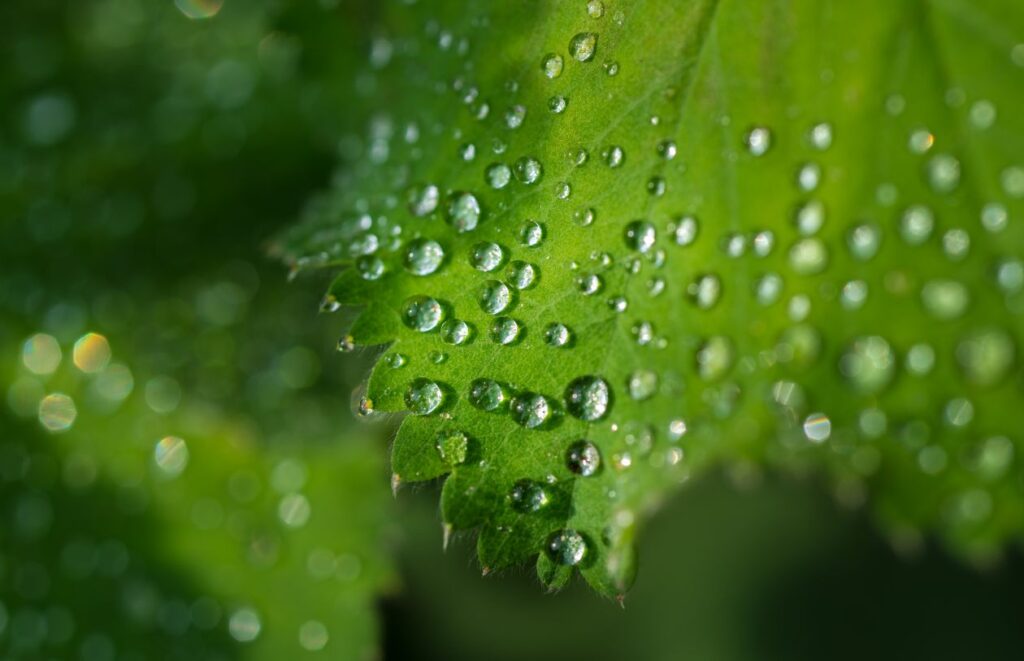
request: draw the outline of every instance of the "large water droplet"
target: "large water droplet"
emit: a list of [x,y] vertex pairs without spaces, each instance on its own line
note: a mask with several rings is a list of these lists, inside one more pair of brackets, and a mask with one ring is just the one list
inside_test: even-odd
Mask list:
[[642,220],[636,220],[627,224],[624,232],[625,242],[629,248],[645,254],[651,251],[654,246],[657,236],[657,232],[653,224],[648,221]]
[[524,392],[513,398],[510,404],[510,410],[513,420],[521,426],[531,429],[540,427],[552,419],[554,412],[552,404],[547,398],[539,394],[528,392]]
[[550,503],[550,498],[543,485],[528,479],[516,481],[508,495],[508,500],[513,510],[522,513],[532,513],[541,510]]
[[507,404],[508,396],[508,391],[502,384],[490,379],[478,379],[472,382],[469,392],[469,400],[472,405],[482,410],[490,412],[500,409]]
[[417,415],[429,415],[438,411],[444,403],[445,398],[444,391],[438,383],[432,380],[424,378],[417,378],[410,383],[405,395],[405,402],[410,411]]
[[496,343],[503,345],[510,345],[516,343],[519,339],[521,331],[521,324],[516,320],[506,317],[498,317],[492,323],[490,331],[490,338]]
[[600,377],[592,376],[584,376],[573,380],[566,389],[564,396],[567,410],[574,416],[585,421],[592,421],[602,419],[607,413],[611,403],[611,391],[606,381]]
[[557,532],[550,537],[547,543],[547,551],[550,557],[555,563],[565,566],[577,566],[583,561],[587,553],[587,544],[584,538],[574,530],[568,529]]
[[409,298],[404,302],[402,317],[404,322],[409,328],[421,332],[428,332],[436,328],[444,318],[445,314],[444,308],[437,300],[427,296],[418,295]]
[[433,240],[425,239],[415,239],[406,245],[404,260],[405,268],[411,273],[418,276],[426,276],[435,273],[443,263],[445,256],[445,252],[439,243]]
[[472,266],[478,270],[485,272],[491,272],[500,266],[505,261],[505,250],[499,245],[492,242],[482,242],[474,245],[470,254],[470,262]]
[[464,192],[458,192],[451,195],[448,202],[446,217],[449,223],[459,233],[475,230],[481,217],[481,208],[478,200],[472,193]]
[[524,184],[530,185],[539,181],[543,173],[543,169],[540,161],[532,157],[521,157],[514,163],[514,172],[517,180]]
[[569,51],[573,58],[580,62],[586,62],[591,60],[595,54],[597,41],[597,34],[590,32],[581,32],[572,37],[569,44]]
[[479,302],[482,309],[489,314],[494,315],[500,314],[509,308],[513,301],[513,292],[505,283],[495,280],[489,280],[480,288]]

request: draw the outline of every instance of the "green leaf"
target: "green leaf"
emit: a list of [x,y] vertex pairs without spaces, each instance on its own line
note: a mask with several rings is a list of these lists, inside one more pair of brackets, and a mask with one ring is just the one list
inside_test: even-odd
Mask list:
[[478,552],[484,568],[500,568],[535,556],[544,583],[560,587],[576,568],[595,589],[614,596],[626,590],[637,572],[633,538],[647,513],[689,478],[722,464],[745,476],[764,467],[828,473],[845,503],[869,501],[886,529],[905,542],[934,530],[963,552],[988,559],[1024,527],[1019,450],[1023,441],[1012,411],[1024,401],[1020,354],[1024,330],[1024,117],[1015,111],[1024,98],[1024,9],[1009,0],[806,2],[449,3],[444,7],[390,5],[362,82],[374,110],[359,159],[309,209],[306,220],[275,247],[295,268],[342,267],[324,306],[365,305],[343,345],[389,345],[369,380],[364,412],[413,410],[399,428],[392,459],[398,482],[447,476],[442,493],[443,520],[456,529],[479,528]]

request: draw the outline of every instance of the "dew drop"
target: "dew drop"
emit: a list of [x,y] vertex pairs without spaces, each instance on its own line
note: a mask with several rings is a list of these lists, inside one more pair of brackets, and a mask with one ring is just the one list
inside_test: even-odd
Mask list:
[[921,300],[927,312],[938,320],[949,320],[957,318],[963,315],[969,303],[969,294],[967,288],[962,283],[952,280],[939,279],[929,281],[921,289]]
[[444,391],[438,383],[432,380],[424,378],[417,378],[410,383],[405,395],[405,402],[411,412],[417,415],[429,415],[438,411],[444,402]]
[[659,142],[656,149],[659,156],[660,156],[666,160],[671,160],[675,158],[677,154],[677,146],[675,142],[671,140],[664,140]]
[[643,369],[634,371],[629,377],[627,381],[627,389],[631,398],[636,401],[641,401],[649,399],[656,394],[658,386],[658,374],[652,370]]
[[569,44],[569,51],[572,57],[580,62],[586,62],[591,60],[595,54],[597,41],[597,34],[590,32],[581,32],[572,37]]
[[888,342],[880,336],[867,336],[856,339],[842,357],[839,366],[842,373],[858,391],[869,393],[878,392],[890,382],[895,370],[895,356]]
[[464,192],[456,192],[450,197],[448,203],[446,217],[449,223],[457,232],[461,233],[474,230],[477,226],[481,217],[481,209],[478,199],[472,193]]
[[706,310],[715,306],[721,295],[722,288],[720,279],[717,275],[711,274],[705,274],[697,277],[698,278],[687,287],[687,294],[689,298],[698,308]]
[[877,226],[865,223],[855,226],[849,233],[847,237],[847,244],[850,252],[853,257],[861,261],[867,261],[873,258],[877,253],[881,243],[881,233]]
[[588,296],[593,295],[601,291],[604,285],[603,281],[599,275],[593,274],[580,275],[576,280],[576,284],[579,291],[584,295]]
[[680,218],[676,221],[674,231],[672,231],[675,243],[680,246],[687,246],[692,244],[695,240],[699,231],[699,223],[695,217],[687,215]]
[[567,106],[567,101],[566,97],[560,95],[556,95],[549,98],[548,103],[548,107],[551,112],[555,114],[560,114],[564,112]]
[[821,443],[827,440],[831,435],[832,427],[830,419],[824,413],[813,413],[806,418],[803,424],[803,430],[807,439],[813,443]]
[[569,328],[563,324],[555,322],[550,324],[546,327],[544,335],[545,341],[549,346],[556,347],[566,347],[572,342],[572,334]]
[[505,252],[503,248],[497,244],[492,242],[481,242],[474,245],[470,254],[470,263],[477,270],[485,272],[491,272],[498,268],[505,260]]
[[517,289],[522,290],[533,287],[536,283],[538,272],[537,267],[533,264],[519,260],[515,260],[509,264],[506,273],[506,279],[511,285]]
[[510,404],[510,410],[513,420],[519,425],[529,429],[534,429],[542,426],[553,418],[553,408],[551,403],[545,396],[525,391],[513,398]]
[[789,262],[794,271],[801,275],[812,275],[820,273],[826,269],[828,262],[828,253],[824,243],[816,238],[805,238],[795,243],[789,251]]
[[478,300],[482,309],[489,314],[494,315],[500,314],[509,308],[513,301],[513,292],[505,283],[495,280],[489,280],[481,287]]
[[607,147],[602,150],[602,157],[609,168],[617,168],[621,166],[624,160],[625,156],[624,150],[618,146],[613,145]]
[[409,298],[404,302],[402,317],[406,326],[419,332],[428,332],[434,330],[441,322],[445,315],[444,308],[436,299],[427,296],[417,295]]
[[539,511],[550,503],[550,498],[543,486],[529,479],[524,479],[518,481],[514,484],[507,497],[512,509],[521,513],[531,513]]
[[547,552],[552,561],[559,565],[566,566],[576,566],[583,562],[587,553],[587,544],[581,534],[574,530],[568,529],[556,532],[547,541]]
[[541,163],[536,158],[530,157],[522,157],[515,162],[514,167],[514,172],[517,180],[526,185],[531,185],[539,181],[542,175],[543,171]]
[[488,379],[478,379],[472,382],[469,392],[469,399],[471,404],[481,410],[490,412],[498,410],[507,404],[508,397],[508,393],[504,386],[494,380]]
[[512,176],[511,170],[507,165],[500,163],[495,163],[487,167],[485,173],[485,177],[488,184],[494,189],[502,189],[506,187],[510,181]]
[[956,349],[956,357],[968,380],[986,386],[996,384],[1006,375],[1013,363],[1015,351],[1012,338],[1002,330],[990,329],[974,332],[959,343]]
[[355,264],[356,270],[362,279],[370,281],[377,280],[383,276],[385,272],[385,263],[379,258],[372,255],[363,255],[356,259]]
[[418,276],[426,276],[435,273],[441,266],[445,257],[444,250],[438,242],[427,239],[416,239],[406,244],[404,259],[405,268],[411,273]]
[[987,203],[982,209],[980,215],[981,225],[988,231],[992,233],[998,233],[1005,229],[1008,223],[1008,214],[1006,208],[1002,205],[998,203]]
[[492,323],[490,331],[490,337],[495,343],[503,345],[510,345],[516,343],[519,338],[521,330],[521,324],[516,320],[506,317],[498,317]]
[[599,469],[601,464],[601,457],[598,448],[591,442],[584,439],[580,439],[571,444],[568,449],[566,455],[566,465],[571,472],[582,477],[589,477],[595,475]]
[[960,163],[956,158],[948,154],[937,154],[928,161],[927,170],[928,181],[934,191],[941,193],[948,193],[952,191],[958,186],[960,179]]
[[440,328],[440,334],[443,341],[449,344],[456,345],[463,345],[472,337],[472,329],[468,323],[462,320],[454,319],[443,321]]
[[464,432],[451,430],[440,432],[436,437],[435,444],[435,448],[441,461],[450,466],[455,466],[463,464],[466,460],[469,446],[469,438]]
[[518,104],[509,108],[505,114],[504,119],[506,127],[510,129],[518,129],[523,123],[527,114],[527,110],[525,106]]
[[831,146],[833,139],[833,133],[831,124],[823,122],[812,126],[808,134],[808,141],[813,148],[819,151],[825,151]]
[[732,366],[733,358],[733,351],[732,344],[729,339],[723,336],[712,336],[702,343],[697,352],[696,358],[698,373],[703,380],[708,381],[718,380],[726,374]]
[[585,421],[599,420],[606,415],[611,403],[611,392],[607,383],[604,379],[594,376],[584,376],[573,380],[566,389],[564,396],[567,410],[574,416]]
[[770,149],[772,140],[770,128],[765,127],[754,127],[747,132],[744,141],[747,149],[750,154],[756,157],[762,156]]
[[641,220],[636,220],[627,224],[624,232],[626,245],[631,249],[646,254],[653,248],[657,237],[657,233],[653,224],[647,221]]
[[543,225],[535,221],[528,221],[520,228],[519,236],[521,244],[527,247],[537,247],[543,242],[545,233]]
[[596,211],[592,208],[582,208],[575,211],[573,215],[573,222],[580,227],[585,227],[593,224],[596,216]]
[[415,217],[424,217],[434,212],[438,206],[440,195],[438,187],[432,184],[428,184],[420,187],[414,187],[409,190],[408,195],[408,209]]
[[605,8],[602,0],[589,0],[587,4],[587,11],[589,16],[596,19],[601,18],[604,14]]
[[542,58],[541,64],[541,68],[545,76],[550,79],[556,78],[563,72],[564,62],[562,57],[553,53],[549,53]]
[[929,239],[934,227],[934,215],[930,209],[922,205],[914,205],[906,209],[900,220],[900,233],[905,242],[911,245],[920,245]]

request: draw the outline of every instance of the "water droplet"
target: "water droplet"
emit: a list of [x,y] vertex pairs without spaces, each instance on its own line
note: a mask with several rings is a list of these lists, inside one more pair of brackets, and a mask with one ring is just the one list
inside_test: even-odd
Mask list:
[[763,230],[754,235],[752,242],[754,253],[759,257],[765,257],[771,254],[774,248],[775,242],[775,234],[770,230]]
[[451,319],[442,323],[440,330],[440,334],[443,341],[449,344],[456,345],[463,345],[472,337],[472,329],[468,323],[462,320],[455,319]]
[[507,281],[515,288],[521,290],[527,289],[533,287],[536,283],[538,272],[537,267],[530,263],[519,260],[515,260],[509,264],[506,274]]
[[521,479],[514,484],[507,497],[512,509],[521,513],[532,513],[541,510],[550,503],[550,498],[542,485],[528,479]]
[[866,282],[862,280],[851,280],[844,285],[840,296],[840,301],[844,309],[851,310],[860,309],[866,301],[868,293],[868,287]]
[[630,396],[633,400],[640,401],[647,400],[656,394],[658,386],[658,374],[652,370],[643,369],[632,372],[627,381],[627,388]]
[[604,379],[594,376],[584,376],[573,380],[566,389],[564,396],[567,410],[574,416],[585,421],[599,420],[606,415],[611,403],[611,392],[607,383]]
[[189,458],[189,453],[187,445],[183,439],[173,436],[167,436],[156,443],[154,450],[154,462],[159,470],[168,477],[176,477],[182,473],[187,466]]
[[851,255],[855,258],[861,261],[867,261],[874,257],[877,253],[881,243],[881,233],[877,226],[865,223],[856,226],[848,233],[847,242]]
[[556,78],[563,72],[564,62],[562,57],[553,53],[549,53],[542,58],[541,68],[547,78],[552,79]]
[[906,363],[908,371],[915,375],[922,376],[930,373],[934,366],[935,360],[935,351],[930,345],[923,343],[919,343],[910,347],[907,353]]
[[675,158],[677,154],[677,146],[675,142],[671,140],[664,140],[659,142],[656,149],[659,156],[667,160],[671,160]]
[[831,125],[823,122],[813,125],[808,134],[808,140],[812,147],[819,151],[825,151],[831,146],[833,139],[833,133]]
[[1016,293],[1024,289],[1024,262],[1017,260],[1013,260],[1007,259],[1000,262],[996,268],[996,280],[1000,287],[1005,293],[1010,294]]
[[525,392],[513,398],[510,404],[510,411],[514,421],[525,428],[534,429],[542,426],[552,419],[553,413],[553,407],[550,401],[542,395],[529,392]]
[[919,245],[925,242],[930,237],[934,227],[934,215],[930,209],[922,205],[915,205],[907,208],[901,218],[900,225],[900,233],[903,239],[910,245]]
[[511,180],[512,172],[510,168],[506,165],[501,163],[495,163],[487,167],[485,173],[485,177],[488,184],[495,189],[502,189],[506,187]]
[[912,153],[919,154],[923,154],[930,150],[934,144],[935,139],[933,134],[926,129],[917,129],[910,134],[908,142],[908,148]]
[[701,378],[707,381],[715,381],[724,376],[732,366],[733,358],[733,349],[730,340],[723,336],[712,336],[702,343],[696,354],[696,360],[698,372]]
[[576,225],[583,227],[591,225],[594,221],[596,216],[596,211],[592,208],[583,208],[575,211],[573,215],[573,220]]
[[489,314],[494,315],[500,314],[510,307],[513,301],[513,292],[505,283],[495,280],[489,280],[480,288],[479,302],[482,309]]
[[434,330],[444,318],[445,314],[444,308],[437,300],[427,296],[418,295],[408,298],[404,304],[402,317],[405,325],[414,330],[421,332],[428,332]]
[[577,33],[570,41],[569,46],[569,51],[573,58],[580,62],[586,62],[591,60],[595,54],[597,41],[597,34],[590,32]]
[[987,203],[982,209],[980,215],[981,225],[988,231],[992,233],[1000,232],[1005,229],[1008,223],[1008,214],[1006,208],[1002,205],[998,203]]
[[958,160],[949,154],[937,154],[928,161],[927,168],[927,174],[929,182],[933,190],[939,193],[947,193],[953,191],[960,182],[960,164]]
[[498,317],[492,323],[490,331],[490,338],[496,343],[503,345],[507,345],[514,344],[519,338],[521,330],[521,326],[519,322],[513,319],[506,317]]
[[762,156],[770,149],[772,140],[770,130],[766,127],[754,127],[747,132],[744,141],[748,151],[752,155],[756,157]]
[[805,435],[808,440],[814,443],[821,443],[825,441],[830,437],[832,427],[830,419],[824,413],[813,413],[806,418],[803,424],[803,430]]
[[800,167],[797,173],[797,184],[800,190],[806,192],[811,192],[817,189],[820,183],[822,174],[821,167],[815,163],[806,163]]
[[470,162],[474,160],[476,156],[476,146],[472,143],[464,143],[459,148],[459,155],[462,160],[466,162]]
[[591,442],[584,439],[580,439],[571,444],[568,449],[566,455],[566,464],[571,472],[582,477],[589,477],[595,475],[599,469],[601,464],[601,457],[598,448]]
[[647,221],[641,220],[636,220],[627,224],[624,233],[627,246],[631,249],[643,253],[648,253],[653,247],[656,241],[657,233],[653,224]]
[[445,398],[444,391],[438,383],[432,380],[424,378],[417,378],[410,383],[405,395],[405,403],[412,413],[418,415],[429,415],[438,411],[444,402]]
[[548,103],[548,107],[550,111],[556,114],[560,114],[565,111],[567,105],[567,101],[566,97],[560,95],[556,95],[549,98]]
[[517,104],[511,107],[506,111],[504,119],[506,127],[510,129],[517,129],[523,124],[527,111],[525,106]]
[[1015,351],[1012,338],[1002,330],[990,329],[974,332],[960,342],[956,349],[956,357],[967,378],[971,381],[984,386],[996,384],[1005,376],[1013,363]]
[[440,197],[440,192],[436,185],[429,184],[423,186],[411,188],[408,192],[407,198],[409,211],[416,217],[424,217],[434,212],[438,205]]
[[699,231],[699,223],[695,217],[687,215],[680,218],[676,221],[674,231],[670,229],[672,232],[676,244],[680,246],[688,246],[694,242]]
[[997,115],[996,108],[990,101],[981,99],[972,104],[969,113],[969,120],[973,128],[980,130],[984,130],[990,128],[995,121]]
[[472,193],[464,192],[456,192],[449,197],[446,216],[449,223],[457,232],[461,233],[475,230],[481,218],[481,208],[478,200]]
[[339,352],[346,353],[352,352],[355,348],[355,340],[351,334],[345,334],[338,340],[337,349]]
[[323,650],[329,641],[330,636],[326,626],[322,622],[315,620],[309,620],[300,625],[298,637],[300,645],[304,650],[314,652]]
[[545,341],[549,346],[558,347],[566,347],[572,342],[572,334],[569,328],[563,324],[559,323],[550,323],[545,330]]
[[426,276],[435,273],[443,263],[446,254],[438,242],[426,239],[416,239],[406,244],[404,259],[405,268],[411,273],[418,276]]
[[1024,167],[1018,166],[1011,166],[1003,170],[1000,177],[1003,189],[1008,196],[1016,199],[1024,197]]
[[816,238],[805,238],[795,243],[791,248],[789,254],[789,262],[794,271],[801,275],[814,275],[824,271],[828,263],[828,253],[824,243]]
[[967,288],[961,282],[940,279],[928,281],[921,289],[921,299],[926,311],[934,317],[941,320],[950,320],[962,316],[966,309],[969,302],[969,294]]
[[493,271],[501,265],[505,259],[505,252],[502,247],[495,243],[491,242],[481,242],[474,245],[470,254],[470,262],[473,267],[480,271],[487,272]]
[[766,306],[770,305],[778,301],[781,295],[784,285],[782,277],[774,273],[768,273],[759,278],[755,284],[755,296],[759,304]]
[[514,170],[517,180],[524,184],[529,185],[533,184],[539,181],[542,175],[543,170],[540,161],[532,157],[523,157],[515,161]]
[[710,309],[717,303],[721,295],[722,288],[720,278],[713,274],[705,274],[698,276],[694,282],[690,283],[687,288],[687,294],[691,301],[701,309]]
[[810,236],[816,234],[823,226],[825,219],[825,208],[823,203],[818,200],[810,200],[799,207],[796,214],[796,225],[799,232],[804,236]]
[[490,412],[498,410],[507,404],[508,396],[508,392],[504,386],[494,380],[488,379],[477,379],[472,382],[469,393],[469,399],[471,404],[482,410]]
[[450,466],[455,466],[463,464],[466,460],[469,446],[469,439],[467,435],[460,431],[449,430],[440,432],[436,435],[435,446],[436,450],[441,461]]
[[607,147],[602,150],[602,157],[609,168],[619,168],[623,163],[625,156],[624,150],[621,147],[612,145]]
[[656,197],[660,197],[663,196],[667,189],[667,185],[663,177],[656,176],[649,179],[646,186],[648,193]]
[[947,231],[942,238],[943,251],[951,260],[958,261],[964,259],[968,254],[970,247],[970,235],[963,229],[955,228]]
[[228,627],[230,635],[238,642],[246,643],[254,641],[260,634],[262,625],[259,615],[254,609],[246,607],[234,611],[228,621]]
[[554,533],[547,542],[547,550],[550,558],[557,564],[565,566],[577,566],[583,561],[587,553],[587,544],[583,537],[574,530],[568,529]]
[[964,427],[970,423],[974,416],[974,406],[970,401],[964,398],[955,398],[946,403],[944,410],[944,418],[949,425],[956,427]]
[[543,241],[545,232],[543,225],[535,221],[527,221],[520,230],[519,235],[520,241],[524,246],[531,247],[538,247]]
[[600,276],[593,274],[588,274],[579,276],[576,280],[577,287],[581,293],[588,296],[596,294],[602,290],[604,283]]
[[850,381],[855,388],[863,392],[872,393],[878,392],[890,382],[895,370],[895,356],[888,342],[880,336],[865,336],[855,340],[840,360],[840,370]]
[[372,255],[363,255],[356,259],[355,264],[356,269],[361,278],[365,280],[372,281],[377,280],[385,274],[385,264],[380,258]]
[[387,356],[386,359],[387,364],[393,369],[397,369],[403,367],[407,362],[407,357],[400,353],[392,353]]
[[602,0],[589,0],[587,4],[587,11],[589,16],[596,19],[601,18],[604,14],[605,9]]

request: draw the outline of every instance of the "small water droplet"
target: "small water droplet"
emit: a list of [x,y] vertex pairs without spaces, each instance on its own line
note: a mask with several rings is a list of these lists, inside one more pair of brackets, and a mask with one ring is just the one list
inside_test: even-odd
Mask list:
[[567,106],[567,97],[560,95],[554,95],[548,99],[548,107],[551,112],[555,114],[560,114],[564,112]]
[[490,337],[495,343],[503,345],[510,345],[516,343],[519,338],[521,330],[521,324],[516,320],[506,317],[498,317],[492,323],[490,331]]
[[505,114],[504,119],[506,127],[510,129],[518,129],[523,123],[527,114],[527,110],[525,106],[518,104],[509,108]]
[[538,272],[537,267],[533,264],[519,260],[515,260],[510,263],[506,272],[506,279],[511,285],[517,289],[522,290],[533,287],[536,283]]
[[525,391],[513,398],[510,404],[510,410],[513,420],[518,424],[529,429],[534,429],[542,426],[552,419],[554,413],[552,404],[545,396]]
[[687,215],[680,218],[676,221],[674,231],[671,230],[676,244],[680,246],[688,246],[694,242],[699,231],[699,224],[697,220],[694,216]]
[[621,147],[613,145],[603,149],[601,154],[607,166],[611,168],[617,168],[622,165],[625,157],[625,152]]
[[601,464],[601,457],[598,448],[591,442],[584,439],[580,439],[571,444],[568,449],[566,455],[566,464],[571,472],[582,477],[589,477],[595,475],[599,469]]
[[808,140],[812,147],[819,151],[825,151],[831,146],[833,139],[833,133],[831,124],[823,122],[813,125],[808,134]]
[[528,479],[518,481],[514,484],[507,497],[512,509],[521,513],[532,513],[541,510],[550,503],[550,498],[543,485]]
[[443,321],[440,328],[440,334],[443,341],[449,344],[456,345],[462,345],[469,341],[472,336],[472,328],[468,323],[462,320],[454,319]]
[[469,445],[469,439],[467,435],[460,431],[451,430],[439,432],[435,441],[435,448],[441,461],[450,466],[462,465],[466,461]]
[[803,430],[807,439],[813,443],[821,443],[827,440],[831,435],[832,427],[831,422],[827,415],[820,413],[813,413],[805,419],[803,426]]
[[555,322],[548,325],[545,330],[545,340],[548,345],[554,347],[566,347],[572,342],[572,334],[569,328],[563,324]]
[[706,310],[712,308],[718,301],[721,295],[722,288],[720,278],[713,274],[704,274],[697,277],[687,288],[687,294],[690,299],[698,308]]
[[527,221],[521,228],[519,234],[521,244],[527,247],[536,247],[542,244],[545,234],[543,225],[535,221]]
[[561,75],[564,66],[564,62],[562,57],[554,53],[549,53],[542,58],[541,68],[547,78],[552,79],[556,78]]
[[540,180],[543,170],[541,163],[536,158],[530,157],[522,157],[515,162],[514,169],[516,179],[522,183],[528,185],[534,184]]
[[969,303],[969,294],[966,286],[957,281],[944,279],[937,279],[927,282],[921,289],[921,300],[927,312],[939,320],[949,320],[957,318],[963,315]]
[[671,140],[663,140],[657,144],[657,151],[658,155],[667,160],[671,160],[675,158],[677,154],[677,147],[675,142]]
[[656,394],[659,382],[657,373],[652,370],[643,369],[632,372],[627,381],[627,387],[630,397],[636,401],[641,401],[649,399]]
[[905,242],[911,245],[920,245],[929,239],[934,227],[934,215],[930,209],[922,205],[914,205],[906,209],[900,220],[900,233]]
[[490,186],[495,189],[502,189],[506,187],[511,180],[512,172],[508,166],[502,163],[495,163],[487,167],[485,174],[485,179]]
[[494,315],[500,314],[509,308],[513,301],[513,291],[503,282],[495,280],[489,280],[480,288],[479,302],[482,309],[489,314]]
[[420,187],[414,187],[409,190],[408,195],[408,209],[415,217],[424,217],[434,212],[439,204],[440,194],[438,187],[432,184],[428,184]]
[[749,153],[756,157],[763,156],[770,149],[772,140],[771,131],[766,127],[759,127],[750,128],[747,133],[744,140],[746,146]]
[[631,249],[646,254],[653,248],[657,237],[657,233],[653,224],[647,221],[641,220],[636,220],[627,224],[624,233],[627,246]]

